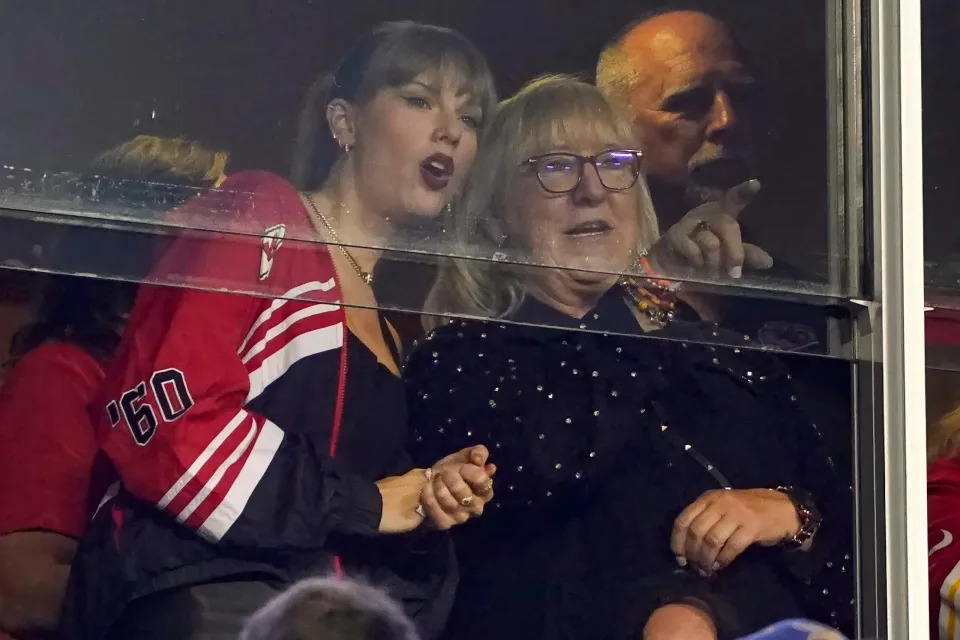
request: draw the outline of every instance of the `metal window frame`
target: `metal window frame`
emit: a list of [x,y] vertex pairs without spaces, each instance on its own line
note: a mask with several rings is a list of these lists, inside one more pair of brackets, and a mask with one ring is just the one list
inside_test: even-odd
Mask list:
[[869,0],[864,22],[867,37],[869,97],[866,104],[865,129],[869,131],[869,146],[866,150],[868,213],[863,229],[864,247],[874,258],[864,262],[864,276],[871,280],[875,305],[867,305],[859,320],[856,410],[858,464],[860,637],[870,638],[920,639],[929,637],[927,552],[926,521],[926,475],[924,307],[922,159],[921,28],[920,0]]

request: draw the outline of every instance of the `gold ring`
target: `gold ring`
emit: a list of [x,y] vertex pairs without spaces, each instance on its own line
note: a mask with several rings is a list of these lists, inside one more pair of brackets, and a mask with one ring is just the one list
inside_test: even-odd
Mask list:
[[711,231],[709,223],[701,219],[696,225],[693,230],[691,235],[695,236],[704,231]]
[[462,506],[466,507],[470,505],[474,499],[474,496],[470,496],[461,499],[460,502]]
[[491,479],[485,483],[481,489],[482,494],[483,493],[488,493],[492,490],[494,485],[494,481]]

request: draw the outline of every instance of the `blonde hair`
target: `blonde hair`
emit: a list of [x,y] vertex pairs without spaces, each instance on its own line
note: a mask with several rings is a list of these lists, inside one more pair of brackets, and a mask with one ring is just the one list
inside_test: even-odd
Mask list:
[[112,177],[200,186],[212,186],[224,176],[229,157],[228,152],[209,149],[197,142],[183,138],[169,138],[146,135],[139,135],[120,144],[97,157],[92,166],[92,172]]
[[339,145],[333,138],[326,120],[326,110],[332,100],[340,98],[362,106],[384,87],[400,87],[424,72],[453,73],[461,79],[462,88],[482,111],[482,123],[487,122],[496,102],[495,82],[483,55],[468,39],[458,32],[448,28],[405,20],[380,23],[364,34],[334,69],[317,77],[308,92],[299,119],[291,168],[291,182],[300,190],[314,190],[322,186],[342,155]]
[[[425,304],[424,326],[429,330],[443,323],[437,315],[452,314],[479,317],[504,317],[516,310],[524,298],[523,269],[509,263],[522,262],[521,239],[506,237],[501,215],[519,166],[529,157],[555,149],[559,140],[573,143],[583,140],[593,143],[611,133],[619,140],[634,144],[636,139],[632,126],[626,116],[611,105],[595,86],[566,75],[548,75],[531,81],[512,97],[501,102],[490,126],[481,137],[476,159],[461,197],[455,204],[445,231],[454,238],[456,254],[440,262],[437,278]],[[638,252],[645,250],[658,237],[658,226],[646,182],[641,177],[636,186],[640,235]],[[494,258],[497,252],[506,252],[508,258],[505,262]]]
[[938,458],[955,457],[960,453],[960,372],[931,368],[926,371],[927,451],[928,462],[932,462]]

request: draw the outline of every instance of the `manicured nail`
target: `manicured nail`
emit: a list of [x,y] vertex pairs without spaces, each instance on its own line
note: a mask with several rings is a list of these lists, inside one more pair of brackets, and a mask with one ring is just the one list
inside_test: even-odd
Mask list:
[[728,272],[729,276],[734,279],[740,279],[742,276],[742,266],[736,266],[731,268]]
[[677,564],[681,567],[686,567],[688,562],[686,558],[682,556],[676,556],[676,560]]

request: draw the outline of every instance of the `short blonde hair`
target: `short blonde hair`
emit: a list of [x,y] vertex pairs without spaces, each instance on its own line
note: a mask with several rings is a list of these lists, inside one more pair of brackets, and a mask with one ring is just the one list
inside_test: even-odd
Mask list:
[[[455,204],[445,230],[454,240],[454,255],[441,261],[437,278],[426,302],[424,326],[430,330],[443,322],[436,316],[449,314],[478,317],[505,317],[517,309],[524,297],[522,270],[509,262],[523,262],[521,252],[517,260],[495,261],[494,254],[511,246],[503,247],[505,233],[501,215],[519,166],[529,157],[555,149],[559,140],[574,143],[589,136],[589,143],[605,135],[636,146],[636,135],[626,115],[614,107],[595,86],[566,75],[549,75],[530,81],[514,96],[501,102],[490,126],[480,140],[477,156],[461,197]],[[636,187],[640,233],[638,251],[643,251],[655,241],[658,235],[656,216],[645,180],[641,177]]]

